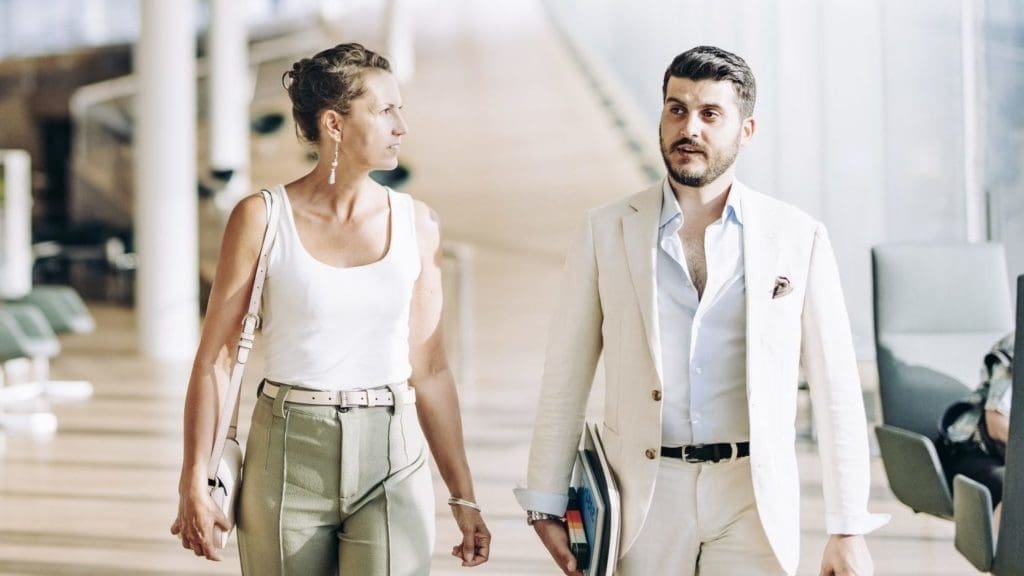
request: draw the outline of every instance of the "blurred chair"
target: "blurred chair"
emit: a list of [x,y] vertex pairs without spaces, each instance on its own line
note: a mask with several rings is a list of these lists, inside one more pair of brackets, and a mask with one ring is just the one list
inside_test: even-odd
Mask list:
[[22,330],[24,337],[29,338],[32,347],[29,356],[33,361],[34,380],[40,392],[51,398],[71,400],[82,400],[90,398],[93,393],[92,383],[83,380],[55,381],[49,379],[49,361],[60,352],[60,344],[56,336],[64,334],[88,334],[95,330],[95,321],[79,294],[72,287],[52,285],[48,286],[34,286],[30,292],[21,298],[7,301],[7,305]]
[[890,488],[899,500],[914,510],[950,520],[955,515],[950,483],[935,444],[938,434],[938,421],[947,406],[967,395],[978,384],[982,359],[993,344],[1013,327],[1008,278],[1003,247],[996,244],[899,244],[875,246],[872,250],[875,340],[883,424],[875,429]]
[[988,572],[992,569],[996,550],[993,532],[992,497],[987,487],[963,475],[957,474],[954,479],[954,500],[955,546],[970,563],[981,572]]
[[91,397],[93,389],[88,381],[57,381],[50,378],[50,361],[61,353],[61,344],[51,324],[42,310],[33,304],[23,303],[8,303],[3,307],[17,322],[23,334],[25,351],[32,363],[32,380],[26,385],[38,395],[43,393],[50,399],[85,399]]
[[[1009,441],[1007,445],[1005,478],[1002,499],[1002,518],[997,541],[993,534],[992,496],[985,486],[962,475],[957,475],[954,480],[954,517],[956,529],[955,546],[979,571],[990,572],[996,576],[1024,575],[1024,444],[1020,441],[1024,436],[1024,419],[1018,415],[1024,414],[1024,371],[1015,368],[1013,380],[1013,399],[1011,408]],[[1017,278],[1017,310],[1015,360],[1024,354],[1024,274]]]
[[[31,403],[38,395],[37,386],[30,382],[9,382],[6,373],[9,366],[18,361],[28,362],[32,355],[41,352],[38,343],[22,329],[21,322],[10,312],[0,307],[0,432],[28,433],[34,436],[47,436],[53,434],[57,428],[56,416],[49,411]],[[16,407],[14,411],[7,410],[12,407]]]
[[42,387],[49,377],[49,361],[60,353],[61,349],[60,343],[45,316],[37,307],[29,304],[5,304],[2,308],[15,320],[22,332],[23,339],[22,344],[24,351],[33,364],[32,384],[42,393]]
[[95,328],[95,322],[87,307],[77,292],[69,286],[49,285],[39,285],[32,288],[31,292],[21,298],[8,302],[30,304],[37,307],[42,311],[52,328],[58,335],[70,333],[81,334],[91,333]]

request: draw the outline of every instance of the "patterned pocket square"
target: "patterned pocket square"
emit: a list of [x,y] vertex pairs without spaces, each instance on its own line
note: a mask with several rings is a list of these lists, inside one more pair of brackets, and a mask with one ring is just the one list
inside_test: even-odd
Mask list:
[[778,276],[775,280],[772,294],[772,298],[775,299],[780,298],[790,293],[793,289],[788,278],[784,276]]

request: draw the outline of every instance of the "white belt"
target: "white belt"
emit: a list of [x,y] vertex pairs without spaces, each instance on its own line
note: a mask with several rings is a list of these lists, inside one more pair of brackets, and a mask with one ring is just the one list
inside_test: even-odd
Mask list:
[[[344,408],[355,407],[393,406],[395,402],[393,393],[387,388],[364,390],[342,391],[316,391],[292,388],[288,391],[285,401],[302,404],[340,406]],[[264,381],[262,393],[272,399],[276,398],[281,387],[269,381]],[[407,388],[402,396],[406,404],[414,404],[416,400],[415,390]]]

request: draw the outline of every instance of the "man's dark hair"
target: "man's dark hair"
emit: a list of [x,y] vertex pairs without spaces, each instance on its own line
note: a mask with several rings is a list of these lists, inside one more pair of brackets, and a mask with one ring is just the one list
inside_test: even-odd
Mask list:
[[704,80],[729,81],[733,84],[739,109],[745,119],[753,114],[756,98],[756,83],[753,73],[745,61],[737,55],[713,46],[698,46],[676,56],[665,72],[663,83],[663,101],[666,96],[668,82],[671,77],[685,78],[696,81]]

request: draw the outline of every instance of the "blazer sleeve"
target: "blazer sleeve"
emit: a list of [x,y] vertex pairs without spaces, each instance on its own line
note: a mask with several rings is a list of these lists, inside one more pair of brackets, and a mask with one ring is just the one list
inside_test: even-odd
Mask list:
[[549,331],[543,378],[530,452],[526,490],[516,490],[516,496],[522,508],[562,515],[566,506],[566,496],[584,424],[585,411],[603,342],[601,331],[603,317],[598,288],[598,271],[591,218],[589,214],[567,255],[559,295]]
[[867,509],[870,487],[870,467],[866,419],[850,324],[842,292],[838,268],[826,230],[820,223],[815,231],[801,321],[802,327],[801,360],[809,386],[823,472],[823,486],[826,514],[826,529],[829,534],[865,534],[887,523],[890,515],[869,513]]

